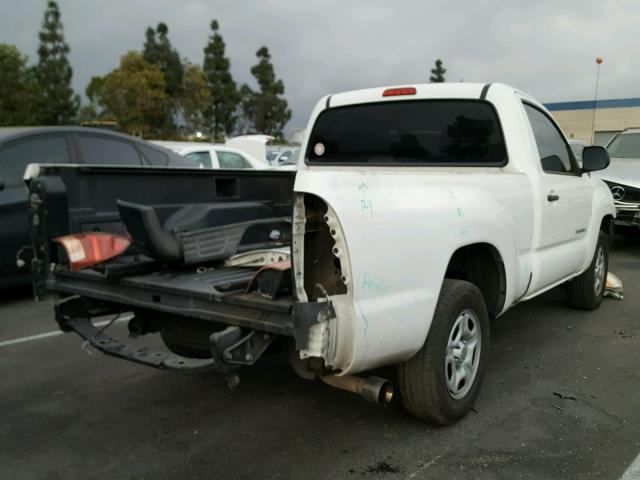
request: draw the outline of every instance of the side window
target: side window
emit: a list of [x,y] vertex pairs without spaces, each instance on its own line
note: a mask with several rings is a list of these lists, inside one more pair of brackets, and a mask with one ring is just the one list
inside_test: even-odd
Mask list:
[[247,160],[240,155],[232,152],[217,151],[218,161],[219,159],[220,168],[227,169],[240,169],[251,168],[251,166]]
[[155,148],[149,146],[142,143],[138,143],[137,145],[141,151],[146,160],[149,165],[158,166],[167,166],[169,162],[169,156],[164,152]]
[[203,151],[205,152],[193,152],[185,155],[187,159],[193,160],[197,164],[199,168],[212,168],[212,161],[209,152]]
[[84,163],[98,165],[141,165],[141,160],[139,155],[133,145],[125,141],[105,136],[80,134],[77,138],[80,150]]
[[549,118],[541,111],[527,104],[523,104],[533,131],[543,170],[550,173],[566,173],[572,171],[572,164],[568,146],[559,131]]
[[66,139],[64,136],[44,136],[30,139],[17,141],[9,144],[0,150],[0,181],[4,182],[6,187],[13,187],[22,185],[24,172],[28,164],[33,163],[70,163]]

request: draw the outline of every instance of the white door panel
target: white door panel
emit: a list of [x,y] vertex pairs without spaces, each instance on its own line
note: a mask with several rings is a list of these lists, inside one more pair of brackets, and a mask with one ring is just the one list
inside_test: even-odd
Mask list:
[[533,293],[576,273],[583,267],[584,251],[580,243],[588,232],[591,210],[592,185],[580,176],[572,151],[558,128],[545,112],[532,105],[525,103],[524,108],[530,123],[531,130],[537,150],[539,166],[539,174],[536,178],[536,201],[539,213],[539,222],[535,241],[536,271],[528,294]]

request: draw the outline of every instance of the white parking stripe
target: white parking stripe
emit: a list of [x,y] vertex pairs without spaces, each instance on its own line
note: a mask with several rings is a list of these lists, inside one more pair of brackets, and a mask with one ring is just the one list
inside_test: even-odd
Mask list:
[[640,453],[635,459],[629,466],[620,478],[620,480],[640,480]]
[[[10,340],[2,341],[0,343],[0,348],[32,341],[55,336],[65,333],[60,330],[55,331],[47,332],[30,336]],[[119,323],[130,320],[133,317],[128,316],[118,319],[113,323]],[[111,320],[104,320],[106,321],[101,321],[94,324],[95,326],[100,327],[108,324]]]

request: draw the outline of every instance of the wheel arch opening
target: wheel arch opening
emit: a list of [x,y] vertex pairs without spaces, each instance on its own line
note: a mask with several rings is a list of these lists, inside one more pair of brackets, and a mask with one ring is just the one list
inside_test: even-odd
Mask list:
[[297,193],[294,211],[293,257],[293,267],[297,298],[304,302],[309,301],[313,302],[322,297],[347,294],[350,274],[349,273],[346,242],[336,214],[324,199],[316,195],[308,193]]
[[448,278],[468,281],[475,284],[480,290],[484,298],[490,318],[495,318],[501,311],[504,305],[506,296],[506,280],[504,264],[500,253],[493,245],[486,243],[478,243],[461,247],[455,251],[450,260],[444,277]]
[[612,215],[605,215],[602,220],[600,226],[600,231],[608,235],[609,243],[609,247],[613,241],[614,229],[614,219]]

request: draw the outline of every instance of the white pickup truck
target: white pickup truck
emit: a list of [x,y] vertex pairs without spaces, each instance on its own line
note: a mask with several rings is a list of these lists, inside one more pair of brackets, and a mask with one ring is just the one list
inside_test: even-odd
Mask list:
[[[602,147],[585,147],[580,168],[561,130],[539,102],[507,85],[466,83],[368,89],[325,96],[311,114],[297,172],[186,171],[114,167],[32,166],[27,173],[32,208],[30,216],[36,257],[33,264],[36,293],[41,297],[49,290],[60,296],[55,316],[62,330],[74,330],[103,352],[153,367],[176,370],[216,369],[236,383],[238,367],[251,365],[270,351],[286,349],[296,372],[381,402],[390,401],[394,390],[390,380],[355,375],[381,366],[398,365],[397,383],[404,408],[413,416],[440,424],[451,424],[468,412],[477,396],[487,362],[490,322],[511,307],[562,284],[571,306],[591,311],[599,306],[603,295],[615,208],[609,188],[588,172],[606,168],[610,159]],[[172,353],[136,349],[110,337],[91,323],[97,315],[134,313],[128,327],[134,335],[159,332]]]

